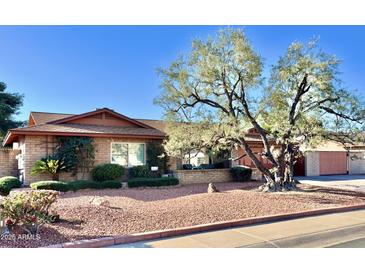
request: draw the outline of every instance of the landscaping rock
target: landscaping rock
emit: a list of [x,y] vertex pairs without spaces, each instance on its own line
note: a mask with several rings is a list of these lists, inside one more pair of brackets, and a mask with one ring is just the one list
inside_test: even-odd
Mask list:
[[100,197],[95,197],[90,200],[90,204],[96,205],[99,206],[110,207],[110,202],[104,198]]
[[219,191],[213,183],[209,183],[207,191],[208,193],[212,193],[219,192]]

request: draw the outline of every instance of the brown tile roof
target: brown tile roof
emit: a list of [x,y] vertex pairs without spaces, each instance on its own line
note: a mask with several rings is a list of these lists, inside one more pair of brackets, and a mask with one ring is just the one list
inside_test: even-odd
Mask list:
[[40,112],[31,112],[31,116],[32,116],[34,120],[37,125],[42,124],[48,123],[48,122],[52,121],[69,117],[75,115],[73,114],[54,113]]
[[[74,114],[53,113],[43,112],[31,112],[32,117],[35,121],[36,125],[46,124],[46,123],[61,119],[70,117],[76,115]],[[166,131],[166,124],[164,121],[151,119],[135,119],[135,120],[140,122],[164,132]]]
[[[165,136],[167,124],[163,120],[145,119],[133,119],[135,120],[153,128],[154,129],[133,127],[116,127],[95,125],[75,124],[46,124],[54,121],[76,115],[74,114],[39,112],[30,112],[37,125],[21,128],[13,129],[12,132],[20,134],[21,132],[37,134],[37,132],[48,133],[61,133],[77,135],[77,134],[84,135],[90,134],[95,135],[101,134],[104,135],[135,136],[144,136],[161,137]],[[247,134],[245,138],[247,141],[254,142],[261,142],[260,136],[256,134]]]
[[163,137],[166,135],[164,133],[156,129],[147,128],[131,127],[126,127],[104,126],[97,125],[75,124],[41,124],[43,125],[38,125],[20,128],[10,130],[15,133],[35,133],[39,132],[46,133],[61,133],[80,134],[84,135],[91,134],[113,135],[130,136],[146,136],[159,137]]

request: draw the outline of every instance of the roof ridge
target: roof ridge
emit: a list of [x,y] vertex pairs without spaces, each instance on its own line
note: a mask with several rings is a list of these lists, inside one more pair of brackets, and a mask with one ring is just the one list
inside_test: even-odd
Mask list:
[[[68,113],[55,112],[39,111],[30,111],[30,113],[38,113],[49,114],[53,114],[70,115],[78,115],[80,114]],[[142,120],[157,121],[164,122],[164,120],[162,119],[155,119],[145,118],[141,118],[129,117],[132,119],[138,120]]]
[[54,114],[69,115],[76,115],[78,114],[65,113],[55,112],[51,112],[37,111],[30,111],[30,113],[41,113],[50,114]]

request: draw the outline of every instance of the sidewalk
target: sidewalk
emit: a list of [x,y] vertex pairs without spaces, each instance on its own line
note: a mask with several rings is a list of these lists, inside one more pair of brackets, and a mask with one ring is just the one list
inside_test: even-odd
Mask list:
[[324,247],[336,245],[358,239],[365,238],[365,210],[358,210],[349,212],[332,214],[271,223],[241,227],[210,232],[200,233],[177,237],[113,246],[113,248],[169,248],[173,247],[178,248],[185,248],[227,247]]

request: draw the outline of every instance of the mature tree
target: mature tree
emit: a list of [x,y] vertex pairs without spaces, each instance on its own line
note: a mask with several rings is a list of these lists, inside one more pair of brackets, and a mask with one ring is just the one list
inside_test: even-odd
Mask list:
[[[173,154],[192,146],[198,148],[207,147],[224,148],[235,146],[241,146],[267,180],[261,189],[268,191],[289,190],[295,188],[295,182],[293,178],[293,165],[298,154],[298,143],[314,144],[317,139],[336,138],[341,139],[349,133],[361,128],[364,115],[363,107],[355,96],[342,88],[338,78],[338,60],[334,57],[321,52],[312,41],[307,45],[294,42],[272,70],[268,84],[264,86],[262,78],[263,63],[260,56],[254,51],[244,33],[239,29],[224,29],[217,36],[206,41],[197,40],[193,42],[191,54],[179,58],[166,69],[159,70],[162,81],[163,92],[155,102],[164,108],[167,120],[184,124],[181,128],[170,126],[169,139],[166,144],[167,151]],[[254,154],[246,139],[247,129],[255,127],[262,140],[265,151],[260,155]],[[260,157],[265,157],[274,167],[270,170],[260,162]],[[272,145],[274,139],[276,144]]]
[[0,141],[6,133],[8,129],[17,127],[22,126],[23,122],[16,121],[13,119],[13,115],[18,113],[19,109],[22,105],[23,100],[23,96],[17,93],[10,93],[6,91],[6,84],[0,81]]

